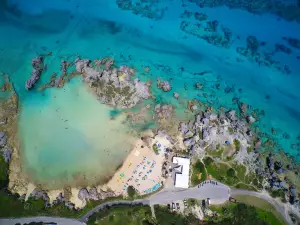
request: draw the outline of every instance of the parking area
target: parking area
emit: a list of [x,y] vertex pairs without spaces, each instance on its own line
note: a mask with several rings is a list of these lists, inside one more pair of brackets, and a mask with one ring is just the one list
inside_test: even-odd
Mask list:
[[174,201],[168,204],[167,205],[167,206],[169,210],[183,213],[184,212],[184,208],[185,210],[188,206],[187,204],[187,200],[182,200],[184,201]]

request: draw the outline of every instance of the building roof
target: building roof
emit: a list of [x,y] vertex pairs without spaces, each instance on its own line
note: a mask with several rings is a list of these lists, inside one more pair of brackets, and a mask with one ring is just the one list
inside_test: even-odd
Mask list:
[[173,162],[181,166],[175,169],[176,172],[175,177],[175,187],[184,188],[188,188],[189,186],[189,173],[190,159],[186,158],[177,157],[173,157]]

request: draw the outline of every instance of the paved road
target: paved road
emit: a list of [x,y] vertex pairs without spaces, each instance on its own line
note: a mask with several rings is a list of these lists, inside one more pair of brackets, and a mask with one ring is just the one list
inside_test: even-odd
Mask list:
[[75,219],[60,218],[52,217],[29,217],[27,218],[8,219],[0,219],[0,225],[14,225],[17,223],[21,223],[21,224],[25,223],[36,222],[42,222],[46,223],[53,222],[58,224],[59,225],[84,225],[86,224]]
[[217,204],[223,203],[227,201],[229,199],[230,195],[230,191],[229,187],[220,184],[216,185],[210,184],[204,184],[203,186],[181,190],[171,189],[165,189],[158,193],[148,198],[150,202],[151,205],[156,204],[167,204],[173,202],[171,201],[176,201],[183,200],[188,198],[201,199],[205,199],[210,198],[211,202]]

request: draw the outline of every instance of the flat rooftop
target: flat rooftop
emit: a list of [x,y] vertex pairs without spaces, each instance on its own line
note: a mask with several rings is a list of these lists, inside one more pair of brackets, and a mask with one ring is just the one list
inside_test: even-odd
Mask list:
[[175,187],[180,188],[188,188],[189,186],[189,175],[190,159],[186,158],[178,157],[173,157],[172,163],[173,162],[174,164],[178,164],[178,167],[174,168],[175,172]]

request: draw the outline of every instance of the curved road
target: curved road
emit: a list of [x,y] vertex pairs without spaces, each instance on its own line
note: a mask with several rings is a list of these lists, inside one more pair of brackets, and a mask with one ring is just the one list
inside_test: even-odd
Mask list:
[[193,188],[185,189],[165,189],[145,199],[140,199],[132,201],[120,200],[110,202],[106,202],[99,205],[92,209],[86,214],[77,220],[73,219],[52,217],[33,217],[29,218],[7,219],[0,219],[0,225],[14,225],[17,223],[42,222],[53,222],[59,225],[84,225],[92,214],[101,210],[107,206],[122,205],[136,205],[140,204],[144,205],[167,204],[176,201],[182,200],[186,198],[204,199],[209,198],[213,204],[218,204],[223,203],[227,201],[231,195],[248,195],[257,197],[265,200],[272,204],[276,209],[277,211],[281,213],[284,218],[288,218],[285,209],[283,205],[276,201],[271,197],[262,193],[245,190],[235,189],[231,189],[227,186],[219,183],[215,185],[209,183],[202,186]]

